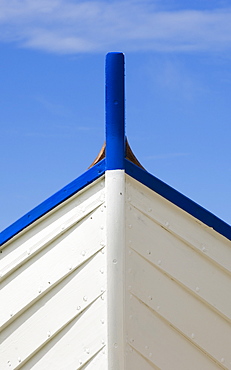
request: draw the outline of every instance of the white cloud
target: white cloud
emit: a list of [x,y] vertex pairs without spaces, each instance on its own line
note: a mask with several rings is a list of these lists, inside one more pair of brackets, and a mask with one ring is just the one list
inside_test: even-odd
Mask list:
[[206,50],[213,51],[231,49],[231,8],[202,11],[198,10],[165,11],[158,9],[158,2],[145,0],[141,1],[129,0],[108,1],[104,0],[94,1],[48,0],[0,0],[0,40],[7,42],[17,42],[20,46],[44,50],[52,52],[69,53],[94,52],[112,50],[137,51],[141,50],[166,51],[183,51]]
[[158,159],[162,160],[175,158],[180,157],[190,156],[189,155],[191,154],[187,153],[164,153],[166,154],[161,154],[149,156],[143,157],[147,160],[160,160]]

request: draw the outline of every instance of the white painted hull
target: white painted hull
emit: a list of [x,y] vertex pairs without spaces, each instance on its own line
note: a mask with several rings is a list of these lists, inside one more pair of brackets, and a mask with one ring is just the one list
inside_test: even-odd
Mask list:
[[88,369],[93,369],[97,363],[98,368],[106,368],[106,356],[102,355],[106,341],[106,301],[104,297],[106,289],[105,228],[105,203],[104,178],[70,199],[38,221],[23,233],[12,240],[3,250],[2,269],[6,276],[2,283],[1,300],[4,304],[1,310],[2,338],[1,369],[80,369],[85,363]]
[[231,369],[231,298],[229,293],[231,286],[230,266],[231,256],[231,246],[229,241],[191,216],[131,178],[127,178],[127,196],[128,200],[126,211],[127,228],[126,232],[127,244],[127,294],[132,299],[127,301],[128,341],[129,345],[157,369]]
[[125,174],[123,170],[106,171],[106,182],[104,176],[69,199],[39,219],[4,245],[1,263],[2,279],[1,304],[1,369],[88,369],[138,370],[161,369],[166,370],[231,369],[231,278],[230,273],[231,250],[230,241],[145,186]]

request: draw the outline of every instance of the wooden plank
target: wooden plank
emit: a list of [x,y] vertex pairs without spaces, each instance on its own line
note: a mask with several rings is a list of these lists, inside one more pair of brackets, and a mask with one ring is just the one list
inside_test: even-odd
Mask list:
[[102,227],[105,221],[105,212],[102,212],[98,207],[95,211],[85,218],[75,226],[70,229],[60,237],[47,246],[28,260],[9,276],[2,284],[2,288],[0,294],[0,299],[4,304],[0,313],[0,321],[1,325],[6,325],[8,321],[12,321],[20,312],[26,309],[44,294],[54,287],[60,281],[77,268],[98,251],[105,245],[105,231]]
[[53,241],[64,233],[95,209],[104,203],[104,180],[101,179],[92,184],[45,215],[12,239],[2,247],[0,266],[1,279],[8,275],[18,268],[35,254],[42,250],[45,246]]
[[[82,345],[81,333],[84,333],[89,340],[93,341],[93,332],[99,330],[98,325],[106,327],[106,300],[99,298],[97,304],[101,307],[98,314],[102,323],[98,323],[98,317],[94,320],[94,303],[89,312],[93,312],[91,321],[85,314],[80,315],[84,320],[78,320],[78,315],[95,300],[102,295],[106,288],[106,276],[105,272],[106,264],[105,254],[99,252],[78,269],[74,271],[46,294],[41,296],[40,300],[26,310],[1,332],[3,342],[1,346],[2,352],[1,364],[3,369],[8,369],[8,360],[13,368],[19,365],[19,357],[21,365],[25,362],[43,347],[47,345],[51,340],[58,341],[60,340],[60,344],[57,342],[57,346],[62,347],[62,339],[65,328],[70,322],[81,322],[81,330],[74,333],[75,338],[79,338],[79,345]],[[96,352],[100,349],[102,344],[97,344]],[[64,349],[68,352],[69,347],[74,348],[69,345]],[[100,330],[100,340],[102,340],[102,333]],[[105,334],[107,329],[102,329]],[[56,356],[60,356],[57,351]]]
[[165,370],[170,370],[174,369],[183,370],[193,370],[197,369],[212,370],[224,368],[212,361],[188,341],[184,338],[165,321],[158,316],[149,308],[135,297],[131,295],[132,296],[128,296],[127,305],[127,318],[128,318],[126,330],[127,330],[128,343],[144,357],[158,368]]
[[130,161],[125,158],[124,162],[126,175],[127,174],[138,181],[148,188],[161,196],[189,214],[200,222],[215,230],[218,233],[229,240],[231,240],[231,227],[226,223],[199,205],[165,183],[149,173],[138,167],[133,165]]
[[60,370],[69,369],[67,370],[86,369],[92,369],[91,364],[94,363],[103,365],[102,369],[107,368],[106,363],[106,355],[103,349],[106,338],[105,331],[106,324],[101,324],[102,317],[105,317],[105,310],[106,306],[100,298],[92,304],[81,314],[72,321],[60,332],[28,361],[22,368],[26,370],[35,369],[42,370],[40,369],[48,370],[53,369]]
[[128,260],[127,265],[129,273],[127,276],[127,283],[129,288],[129,292],[138,297],[146,305],[150,307],[153,311],[181,334],[183,339],[198,347],[203,352],[214,361],[225,367],[231,366],[231,353],[230,349],[231,337],[231,325],[215,312],[179,285],[173,280],[149,262],[135,252],[128,253]]
[[160,369],[148,360],[145,358],[132,347],[129,345],[127,345],[126,348],[126,370],[160,370]]
[[104,348],[94,355],[84,366],[79,368],[79,370],[104,370],[108,369],[107,362],[107,356],[106,352],[105,347]]
[[167,230],[192,247],[196,249],[201,253],[205,255],[223,268],[229,273],[231,273],[231,241],[222,236],[218,233],[176,206],[145,186],[128,176],[126,178],[127,190],[127,200],[136,208]]
[[103,175],[105,171],[105,160],[103,160],[92,168],[87,171],[63,188],[54,194],[43,202],[27,213],[11,225],[1,232],[0,237],[0,245],[4,247],[6,242],[10,240],[11,241],[15,236],[27,231],[26,229],[39,219],[49,212],[74,195],[79,192],[88,185],[92,183],[101,177],[103,178]]
[[204,254],[193,248],[159,225],[136,208],[129,206],[127,209],[127,216],[128,222],[126,231],[127,241],[130,247],[137,251],[141,255],[168,275],[173,279],[211,306],[224,317],[231,322],[231,300],[227,294],[231,286],[231,276],[219,265],[215,263]]
[[125,341],[124,330],[124,305],[125,263],[125,173],[121,170],[117,170],[113,171],[107,171],[105,176],[106,180],[106,203],[107,207],[106,218],[107,267],[108,295],[108,344],[107,348],[108,354],[108,369],[112,370],[125,369],[124,360],[125,362],[124,345]]

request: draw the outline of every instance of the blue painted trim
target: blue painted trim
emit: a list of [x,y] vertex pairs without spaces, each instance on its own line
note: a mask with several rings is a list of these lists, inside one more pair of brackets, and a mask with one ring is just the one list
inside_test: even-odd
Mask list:
[[76,179],[56,193],[42,203],[26,214],[14,223],[0,233],[0,245],[4,244],[7,241],[38,219],[54,208],[61,203],[66,200],[70,197],[75,194],[83,188],[97,179],[104,174],[105,170],[105,158]]
[[[226,223],[208,211],[185,196],[146,171],[126,159],[125,160],[125,172],[139,182],[146,186],[174,204],[216,231],[231,241],[231,226]],[[18,220],[0,233],[0,245],[2,245],[25,228],[76,193],[97,179],[105,173],[105,158],[93,167],[39,205]]]
[[106,57],[106,169],[111,170],[120,169],[124,169],[125,147],[125,108],[124,77],[124,53],[108,53]]
[[219,233],[230,240],[231,240],[231,226],[226,223],[202,207],[182,194],[149,173],[134,164],[128,160],[125,159],[125,172],[130,176],[157,193],[174,204],[193,216],[208,226],[211,227]]
[[125,104],[124,81],[124,53],[108,53],[106,57],[106,158],[101,161],[82,175],[52,196],[0,233],[0,246],[38,219],[86,186],[102,176],[106,170],[125,169],[125,172],[132,177],[168,200],[205,224],[211,227],[222,235],[231,240],[231,227],[223,221],[188,198],[166,184],[152,175],[134,164],[125,158]]

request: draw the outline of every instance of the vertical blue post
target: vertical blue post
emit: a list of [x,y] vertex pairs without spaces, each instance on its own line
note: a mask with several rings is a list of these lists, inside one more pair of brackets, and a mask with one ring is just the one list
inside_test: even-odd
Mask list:
[[125,109],[124,76],[124,54],[122,53],[112,52],[114,53],[108,53],[106,57],[106,170],[120,169],[124,169],[125,147]]

